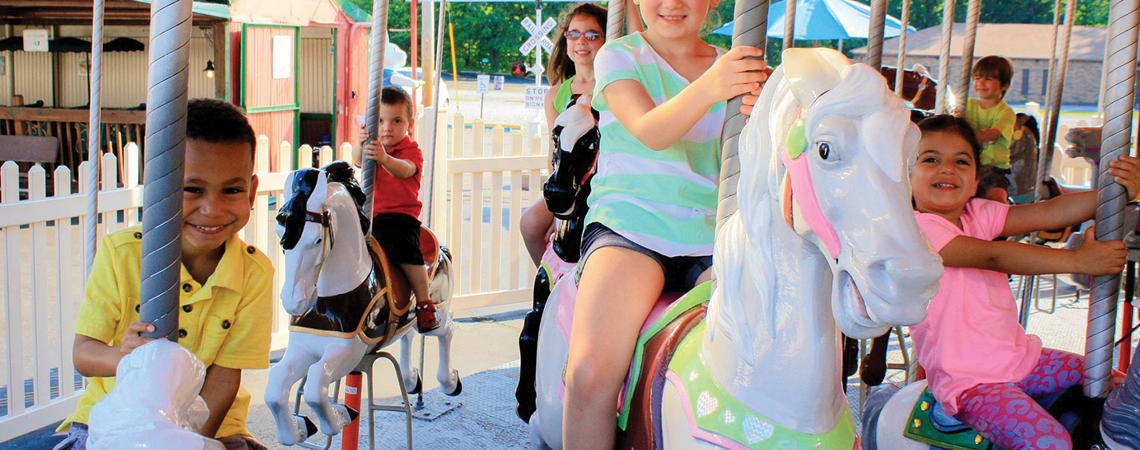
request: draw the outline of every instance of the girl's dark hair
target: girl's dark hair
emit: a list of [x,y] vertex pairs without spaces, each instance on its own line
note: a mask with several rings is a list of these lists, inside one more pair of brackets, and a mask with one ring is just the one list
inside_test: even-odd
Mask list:
[[964,119],[948,114],[943,114],[930,117],[917,124],[923,135],[938,132],[944,132],[958,135],[966,141],[971,147],[974,159],[976,171],[980,170],[980,162],[981,146],[974,131],[968,122]]
[[583,3],[564,12],[561,16],[558,34],[546,72],[550,86],[562,82],[576,74],[574,63],[567,54],[568,43],[564,33],[568,28],[572,20],[579,15],[586,15],[592,17],[600,26],[603,40],[606,35],[607,12],[605,8],[593,3]]
[[1022,113],[1017,113],[1017,118],[1020,119],[1023,117],[1025,118],[1022,126],[1027,127],[1034,138],[1036,142],[1040,142],[1040,133],[1038,123],[1034,116]]

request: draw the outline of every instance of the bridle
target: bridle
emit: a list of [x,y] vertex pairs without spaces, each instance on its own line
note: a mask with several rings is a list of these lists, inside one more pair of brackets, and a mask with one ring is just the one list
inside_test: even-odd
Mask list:
[[[833,259],[837,258],[842,248],[837,233],[822,211],[813,184],[808,158],[804,154],[808,143],[805,134],[805,119],[801,117],[794,122],[786,138],[786,151],[780,153],[780,158],[787,170],[792,196],[792,200],[799,209],[800,215],[809,227],[820,239]],[[830,153],[830,144],[822,141],[819,146],[821,158],[826,159]]]
[[321,254],[317,266],[316,273],[318,277],[314,279],[314,285],[317,280],[328,255],[331,251],[335,238],[334,232],[332,226],[331,214],[326,206],[322,206],[322,211],[318,213],[306,210],[304,214],[304,222],[311,222],[321,225],[321,230],[322,234],[321,241]]

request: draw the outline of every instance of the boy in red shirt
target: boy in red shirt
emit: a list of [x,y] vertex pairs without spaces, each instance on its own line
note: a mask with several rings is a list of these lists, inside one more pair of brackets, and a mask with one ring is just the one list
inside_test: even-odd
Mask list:
[[[418,219],[422,206],[418,196],[422,177],[423,156],[418,144],[408,136],[408,130],[414,123],[411,100],[402,88],[389,86],[382,89],[378,131],[379,139],[363,141],[363,157],[375,161],[381,170],[376,170],[372,234],[391,261],[396,262],[407,276],[417,303],[416,309],[417,329],[422,333],[439,328],[435,307],[428,295],[427,274],[419,241],[421,224]],[[362,155],[358,148],[354,155],[354,164],[361,166]]]

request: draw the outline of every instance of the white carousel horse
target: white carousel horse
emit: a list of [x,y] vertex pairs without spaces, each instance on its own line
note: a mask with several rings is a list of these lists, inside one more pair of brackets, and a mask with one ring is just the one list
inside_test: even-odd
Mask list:
[[157,339],[137,348],[121,360],[116,369],[117,381],[114,388],[92,408],[89,423],[89,435],[86,445],[91,450],[145,449],[156,450],[224,450],[224,446],[216,440],[206,438],[196,432],[210,416],[208,406],[199,395],[204,381],[206,370],[201,361],[185,347],[164,339]]
[[[1132,364],[1123,385],[1113,390],[1104,406],[1102,418],[1099,424],[1075,424],[1076,419],[1097,418],[1097,411],[1048,407],[1051,414],[1059,417],[1060,422],[1074,432],[1074,427],[1082,428],[1073,437],[1075,449],[1088,449],[1091,442],[1104,441],[1106,445],[1092,448],[1107,450],[1140,450],[1140,364]],[[865,435],[864,450],[928,450],[932,445],[905,437],[903,431],[908,428],[911,415],[928,385],[924,379],[901,388],[891,385],[885,385],[871,392],[864,407],[862,422]],[[1094,401],[1077,399],[1068,403],[1087,408],[1090,402],[1095,407],[1101,406]],[[955,419],[942,417],[942,421],[968,431],[968,427]],[[1047,400],[1056,400],[1056,396]],[[970,436],[977,435],[970,431]]]
[[[288,347],[282,360],[271,368],[265,393],[265,400],[275,419],[280,443],[292,446],[315,433],[315,427],[307,417],[295,416],[290,413],[289,393],[294,383],[307,376],[304,392],[305,401],[317,416],[322,434],[335,435],[356,416],[346,405],[330,403],[328,391],[329,384],[347,375],[361,360],[364,355],[398,339],[402,340],[401,363],[403,380],[415,393],[422,387],[418,371],[414,369],[410,356],[413,335],[409,332],[416,317],[410,312],[415,301],[408,298],[408,288],[399,268],[388,264],[373,239],[364,235],[362,208],[364,193],[352,178],[352,168],[342,160],[320,169],[302,169],[289,174],[282,199],[288,199],[278,217],[277,233],[281,238],[286,260],[284,271],[285,283],[281,296],[283,307],[293,316]],[[441,326],[426,334],[439,338],[440,362],[437,378],[445,393],[456,396],[461,390],[460,377],[450,364],[450,344],[456,328],[449,311],[450,287],[450,256],[436,244],[430,233],[424,233],[433,247],[424,253],[429,265],[429,294],[435,302]]]
[[[867,65],[853,64],[836,51],[824,49],[789,49],[764,89],[740,142],[739,210],[718,233],[714,256],[717,288],[700,285],[664,312],[688,320],[688,324],[660,326],[651,315],[634,359],[634,374],[625,393],[618,425],[623,428],[621,448],[854,448],[858,442],[840,382],[839,330],[854,338],[874,338],[894,326],[920,323],[942,272],[940,259],[931,252],[912,215],[907,173],[919,136],[905,105],[887,89],[880,75]],[[538,343],[537,410],[529,419],[533,447],[562,447],[562,383],[575,287],[573,277],[563,277],[551,294],[542,320]],[[685,337],[664,346],[679,348],[672,356],[651,357],[655,330]],[[680,309],[696,310],[708,298],[707,320],[697,324],[700,314],[677,314]]]

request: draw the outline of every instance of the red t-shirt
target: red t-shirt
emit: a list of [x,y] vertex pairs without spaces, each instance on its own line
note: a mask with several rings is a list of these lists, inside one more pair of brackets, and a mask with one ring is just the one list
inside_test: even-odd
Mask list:
[[421,183],[423,160],[422,153],[417,143],[406,136],[402,141],[387,150],[390,156],[413,163],[417,170],[412,176],[401,179],[395,177],[382,167],[377,165],[376,176],[373,214],[388,213],[402,213],[418,219],[422,208],[422,204],[418,197]]

